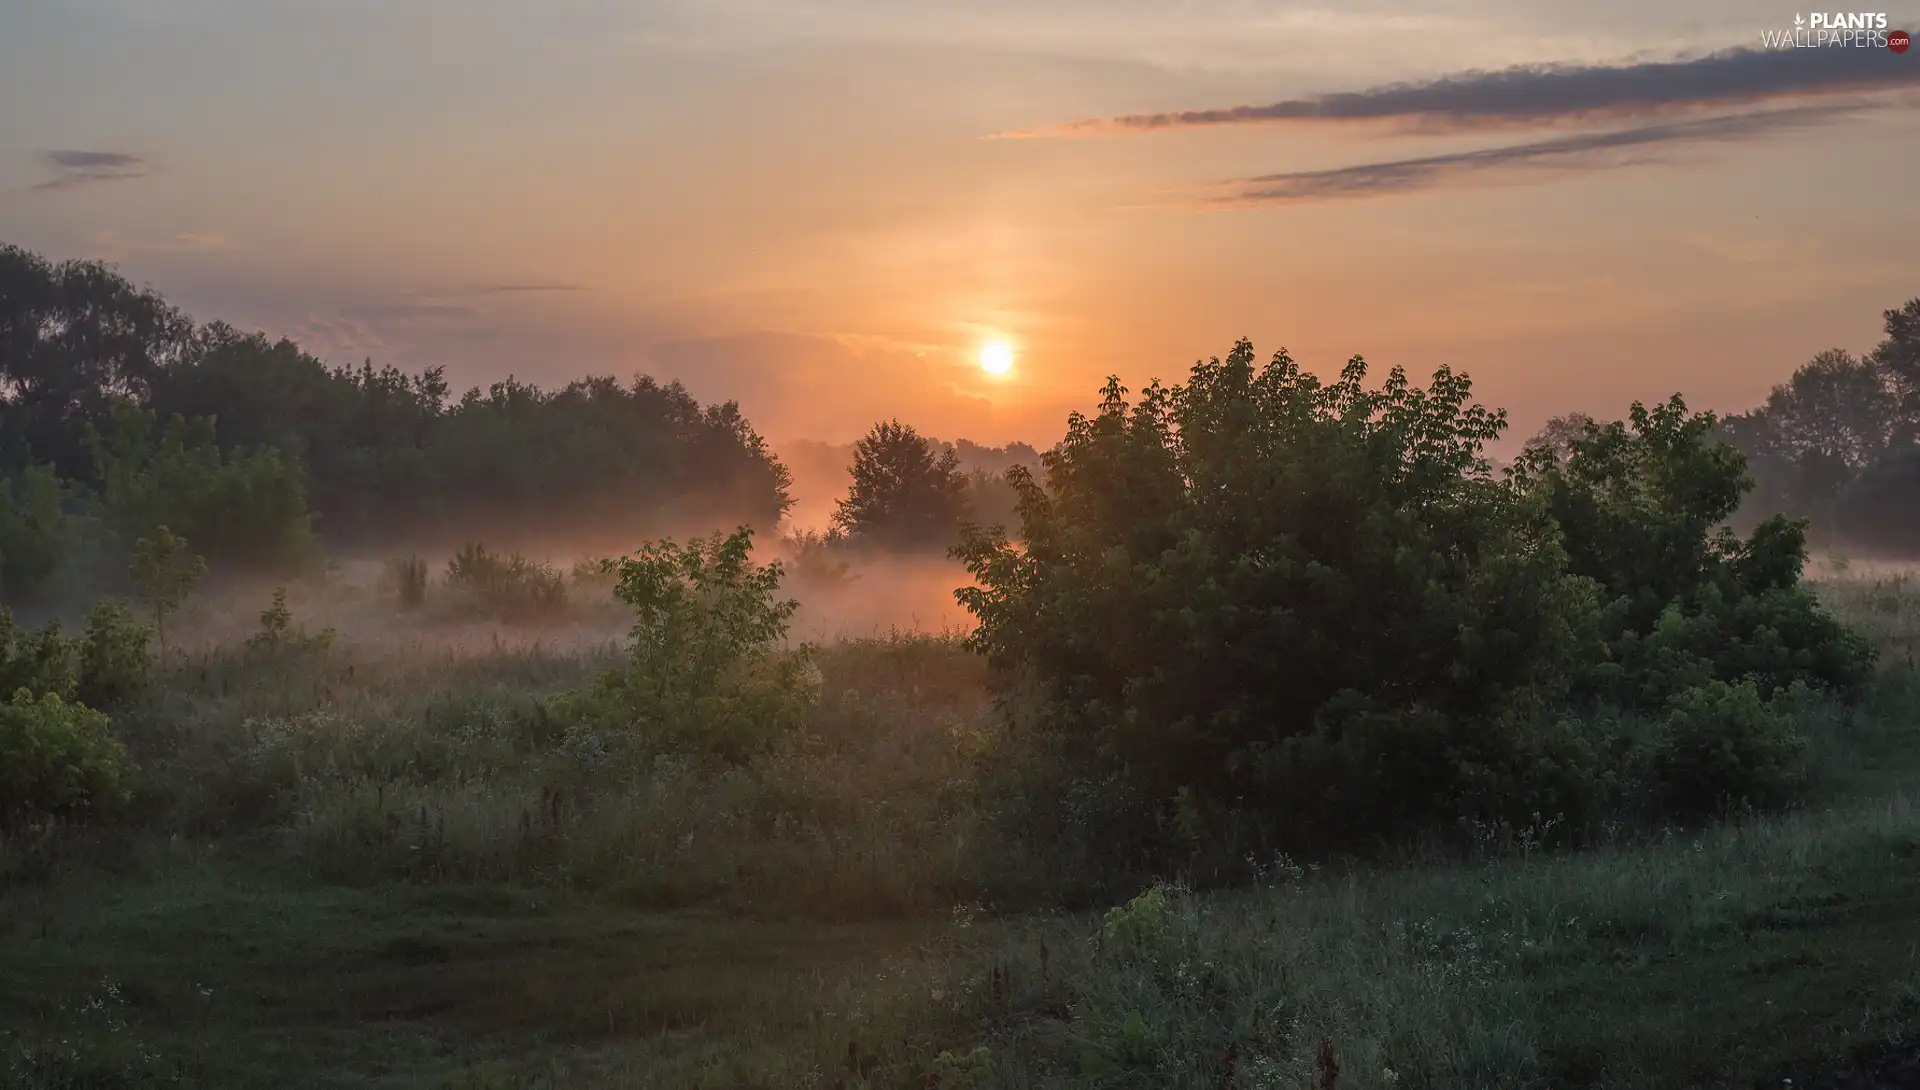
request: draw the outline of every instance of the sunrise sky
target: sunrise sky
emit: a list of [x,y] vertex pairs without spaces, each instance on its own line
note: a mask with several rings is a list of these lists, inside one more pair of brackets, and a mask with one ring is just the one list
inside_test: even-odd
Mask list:
[[[548,384],[589,372],[680,377],[702,399],[736,398],[769,438],[844,441],[896,415],[934,435],[1050,443],[1110,372],[1136,386],[1249,338],[1329,373],[1353,352],[1423,374],[1444,363],[1468,371],[1523,436],[1555,412],[1619,413],[1628,401],[1682,391],[1700,408],[1744,409],[1820,348],[1871,348],[1884,310],[1920,293],[1920,53],[1867,49],[1757,51],[1762,31],[1791,28],[1795,9],[1769,0],[1291,3],[1147,0],[900,2],[841,0],[547,0],[543,4],[475,0],[0,0],[0,238],[57,257],[105,257],[197,315],[288,335],[332,361],[444,365],[457,387],[515,375]],[[1002,376],[978,364],[986,341],[1014,350]]]

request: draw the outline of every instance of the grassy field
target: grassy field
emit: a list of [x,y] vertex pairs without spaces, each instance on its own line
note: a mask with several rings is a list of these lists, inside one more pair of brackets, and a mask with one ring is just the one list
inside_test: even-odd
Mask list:
[[342,637],[330,651],[265,655],[227,641],[176,666],[162,692],[115,720],[144,773],[130,821],[16,836],[0,853],[0,1081],[9,1086],[882,1087],[1655,1087],[1804,1085],[1920,1038],[1920,674],[1920,590],[1909,573],[1822,567],[1822,594],[1883,647],[1884,674],[1864,706],[1809,705],[1801,723],[1814,776],[1804,806],[1788,814],[1736,816],[1706,829],[1616,829],[1577,850],[1549,850],[1553,829],[1500,830],[1368,861],[1245,858],[1246,884],[1195,892],[1181,875],[1093,868],[1088,845],[1023,827],[1020,701],[947,637],[844,639],[822,650],[822,695],[806,733],[741,766],[629,752],[561,727],[542,698],[581,685],[616,653],[593,639]]

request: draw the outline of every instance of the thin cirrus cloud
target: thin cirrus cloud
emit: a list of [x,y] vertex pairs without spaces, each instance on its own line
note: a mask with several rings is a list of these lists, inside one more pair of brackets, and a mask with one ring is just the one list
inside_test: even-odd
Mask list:
[[152,163],[143,156],[123,152],[80,150],[48,150],[41,155],[43,163],[55,171],[55,177],[31,187],[38,192],[59,191],[102,182],[143,177],[151,173]]
[[1489,184],[1660,162],[1674,146],[1746,141],[1813,127],[1870,107],[1865,101],[1810,105],[1572,135],[1521,144],[1321,170],[1268,174],[1225,182],[1228,194],[1210,199],[1215,204],[1266,204],[1311,202],[1390,195],[1474,182]]
[[1373,124],[1420,132],[1464,131],[1502,127],[1652,119],[1692,111],[1877,92],[1920,86],[1920,66],[1910,57],[1882,49],[1848,47],[1807,49],[1732,49],[1698,57],[1617,65],[1557,65],[1462,73],[1433,80],[1291,99],[1268,104],[1132,115],[1079,121],[1054,128],[995,134],[1003,138],[1092,135],[1249,124],[1342,125]]

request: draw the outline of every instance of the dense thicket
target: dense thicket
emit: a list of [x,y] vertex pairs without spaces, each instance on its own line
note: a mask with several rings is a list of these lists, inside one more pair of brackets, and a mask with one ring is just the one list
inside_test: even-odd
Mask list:
[[[1687,804],[1705,808],[1774,794],[1771,700],[1794,686],[1850,689],[1865,677],[1871,653],[1799,588],[1803,524],[1776,517],[1742,540],[1721,527],[1748,485],[1740,452],[1712,437],[1714,418],[1689,414],[1678,398],[1606,427],[1591,422],[1497,476],[1481,451],[1504,428],[1504,416],[1471,403],[1468,379],[1443,369],[1424,390],[1396,370],[1374,390],[1358,357],[1326,385],[1280,353],[1262,368],[1245,341],[1226,359],[1196,365],[1185,385],[1150,387],[1135,404],[1112,382],[1096,417],[1073,416],[1065,442],[1045,457],[1045,488],[1019,468],[1009,475],[1021,493],[1019,539],[975,529],[957,551],[980,583],[957,594],[980,621],[973,643],[1001,665],[1031,673],[1045,690],[1055,737],[1086,766],[1116,771],[1147,796],[1271,817],[1291,835],[1339,835],[1439,817],[1546,813],[1580,817],[1636,803],[1626,786],[1680,782]],[[1594,726],[1593,704],[1669,718],[1672,729],[1641,747]],[[1696,759],[1701,749],[1756,753],[1750,782]]]
[[215,322],[203,327],[99,262],[53,262],[15,247],[0,246],[0,580],[8,595],[44,578],[63,514],[96,505],[110,528],[135,536],[164,516],[208,558],[285,566],[307,552],[313,532],[339,542],[434,532],[448,543],[532,527],[619,532],[669,521],[774,523],[788,506],[789,475],[732,403],[704,407],[677,384],[590,377],[550,391],[511,379],[453,398],[440,368],[410,376],[390,367],[328,367],[293,344]]

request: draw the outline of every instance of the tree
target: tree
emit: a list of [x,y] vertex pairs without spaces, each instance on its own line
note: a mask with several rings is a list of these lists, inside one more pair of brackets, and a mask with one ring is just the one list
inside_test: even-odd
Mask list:
[[954,450],[937,451],[934,443],[896,420],[878,424],[855,445],[850,492],[836,507],[832,522],[857,543],[896,549],[948,548],[956,539],[960,523],[966,516],[967,479],[960,472]]
[[0,475],[0,601],[13,600],[37,587],[58,568],[70,544],[69,524],[62,507],[62,483],[47,466],[30,467],[14,481]]
[[108,265],[97,261],[70,261],[58,264],[15,246],[0,245],[0,434],[19,446],[0,455],[19,458],[25,450],[66,477],[80,476],[88,467],[85,433],[87,422],[100,418],[114,400],[145,397],[162,371],[192,350],[193,323],[150,290],[136,288]]
[[162,662],[167,658],[166,619],[185,602],[205,572],[205,558],[187,552],[187,542],[163,525],[157,528],[151,537],[138,539],[133,546],[130,574],[140,598],[150,612]]
[[1582,412],[1575,412],[1551,418],[1534,437],[1526,443],[1524,450],[1545,450],[1556,460],[1564,460],[1568,455],[1574,441],[1584,435],[1588,426],[1594,423],[1592,416]]
[[1899,438],[1905,443],[1920,442],[1920,297],[1908,301],[1903,307],[1884,312],[1885,338],[1872,355],[1872,359],[1892,376],[1901,391],[1901,428]]

